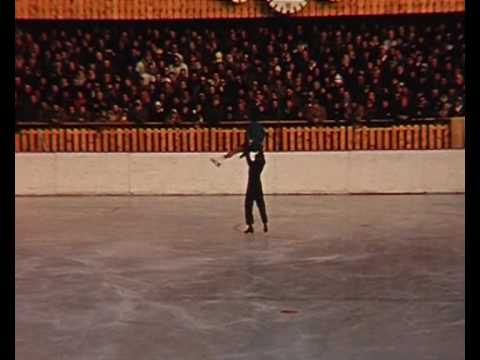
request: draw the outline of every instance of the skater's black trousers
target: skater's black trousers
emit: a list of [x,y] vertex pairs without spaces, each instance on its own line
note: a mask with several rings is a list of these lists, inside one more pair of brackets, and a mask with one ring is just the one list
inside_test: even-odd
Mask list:
[[259,153],[253,162],[248,155],[246,157],[249,168],[249,172],[247,188],[245,200],[245,219],[247,225],[251,225],[254,223],[253,214],[253,207],[255,201],[260,212],[261,218],[265,225],[268,221],[261,180],[261,173],[265,165],[265,159],[263,153]]

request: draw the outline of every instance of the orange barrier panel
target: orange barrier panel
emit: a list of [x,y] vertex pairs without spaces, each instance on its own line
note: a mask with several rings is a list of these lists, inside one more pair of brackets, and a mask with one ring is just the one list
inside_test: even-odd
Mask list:
[[193,128],[190,128],[186,131],[188,131],[188,151],[190,152],[194,152],[196,151],[195,142],[195,132]]
[[101,134],[100,131],[95,131],[94,135],[95,145],[95,152],[101,152],[102,150]]
[[312,128],[311,137],[311,150],[314,151],[318,151],[319,149],[319,140],[318,142],[319,134],[319,129],[318,127],[314,127]]
[[46,143],[48,138],[47,134],[50,130],[45,129],[45,130],[39,129],[41,130],[37,130],[37,151],[42,152],[48,152]]
[[[233,141],[233,133],[232,129],[225,129],[225,136],[226,134],[225,141],[225,151],[230,151],[234,148],[232,147]],[[265,151],[267,151],[266,147],[267,145],[267,139],[265,139]],[[268,136],[268,134],[265,135]]]
[[362,130],[359,128],[355,128],[354,131],[354,150],[361,150],[361,140]]
[[174,152],[180,152],[181,150],[181,140],[180,129],[174,129]]
[[405,148],[405,140],[406,130],[405,126],[400,126],[398,129],[398,149],[400,150],[404,150]]
[[126,152],[130,152],[131,150],[131,129],[125,129],[124,134],[124,151]]
[[[232,150],[235,149],[236,149],[239,147],[238,134],[238,130],[237,128],[233,128],[232,131],[232,143],[231,141]],[[269,143],[269,137],[271,136],[268,136],[267,139],[267,149],[268,147],[268,146],[271,142],[271,138]]]
[[413,145],[412,143],[413,137],[411,124],[406,126],[405,143],[405,149],[409,149],[408,150],[412,149]]
[[289,129],[287,128],[283,128],[281,129],[282,133],[282,151],[288,151],[289,149],[288,145],[289,135]]
[[63,129],[59,129],[58,134],[58,151],[61,152],[65,152],[66,150],[66,143],[65,130]]
[[141,152],[145,152],[146,148],[145,147],[145,130],[143,129],[139,129],[137,133],[138,139],[138,151]]
[[354,128],[350,126],[347,129],[347,150],[353,150],[354,148]]
[[160,151],[162,152],[166,152],[167,150],[167,130],[165,129],[161,129],[160,132]]
[[245,139],[246,134],[245,130],[238,130],[237,135],[237,142],[238,146],[243,146]]
[[326,133],[325,128],[319,128],[318,131],[318,149],[323,151],[324,149],[325,151],[325,139]]
[[72,137],[72,130],[70,129],[66,129],[64,133],[64,145],[65,143],[64,150],[66,152],[72,152],[73,148]]
[[88,152],[94,152],[95,150],[95,138],[96,134],[95,130],[89,130],[87,131],[88,145]]
[[294,128],[290,128],[289,131],[289,151],[295,151],[297,147],[296,136],[296,132]]
[[182,143],[181,151],[184,152],[188,152],[188,130],[182,130],[180,136],[181,134],[181,145]]
[[275,129],[274,130],[274,151],[281,151],[282,141],[282,130],[281,128],[277,128]]
[[[210,152],[212,151],[210,145],[211,141],[210,130],[208,129],[203,129],[203,145],[204,151]],[[202,131],[201,129],[200,131]]]
[[38,143],[39,151],[44,152],[50,152],[50,129],[43,129],[45,130],[41,130],[39,133]]
[[450,139],[449,143],[451,148],[458,149],[465,148],[465,118],[459,117],[455,117],[450,120],[449,127]]
[[421,144],[421,149],[427,149],[428,147],[428,126],[426,125],[422,125],[421,128],[421,134],[420,138]]
[[36,130],[36,146],[37,152],[44,152],[44,130],[40,129],[38,130]]
[[116,152],[117,150],[116,143],[115,130],[111,129],[106,129],[105,132],[107,137],[108,149],[109,152]]
[[376,149],[379,150],[385,149],[384,148],[384,143],[383,145],[384,135],[384,129],[382,128],[378,128],[376,132]]
[[304,148],[303,146],[304,151],[311,151],[311,133],[312,129],[308,127],[304,129]]
[[138,142],[137,133],[137,129],[131,129],[130,133],[130,137],[131,141],[130,140],[131,151],[134,152],[138,152]]
[[81,129],[80,132],[80,151],[83,152],[87,152],[88,148],[88,144],[87,135],[88,134],[86,129]]
[[435,126],[435,148],[438,149],[443,149],[443,130],[441,126]]
[[342,151],[346,150],[346,128],[347,127],[343,126],[340,128],[340,132],[339,134],[340,140],[339,138],[340,143],[339,146]]
[[376,133],[377,129],[373,128],[371,129],[369,129],[369,140],[368,149],[371,150],[375,150],[376,148]]
[[174,130],[172,129],[167,129],[167,152],[173,152],[174,150]]
[[391,143],[391,147],[393,150],[397,150],[398,148],[398,127],[393,127],[392,130]]
[[210,131],[210,151],[215,152],[217,151],[217,128],[216,130],[215,128]]
[[159,129],[153,129],[152,134],[152,151],[156,153],[158,153],[160,150],[160,133]]
[[390,150],[391,148],[392,128],[386,128],[384,131],[384,149],[386,150]]
[[225,135],[226,135],[224,131],[222,130],[218,130],[217,134],[218,138],[218,149],[220,152],[224,152],[225,150]]
[[340,128],[336,127],[332,129],[332,148],[334,151],[338,151],[339,149],[339,129]]
[[32,132],[34,133],[33,140],[33,147],[35,150],[35,152],[43,152],[43,130],[39,129]]
[[72,134],[72,151],[75,152],[80,152],[81,150],[81,134],[80,129],[73,129]]
[[72,132],[73,148],[73,152],[80,152],[80,132],[78,129],[74,129]]
[[[273,128],[269,128],[267,129],[266,150],[269,152],[271,152],[275,150],[274,145],[274,141],[275,139],[274,134],[274,130]],[[238,145],[234,145],[235,148]]]
[[125,131],[122,129],[117,129],[117,131],[112,134],[114,138],[115,136],[116,138],[116,151],[119,152],[124,152],[125,150],[125,146],[124,142],[125,136]]
[[419,149],[420,147],[420,126],[416,125],[414,125],[413,128],[413,149]]
[[36,135],[35,130],[27,130],[27,141],[29,145],[29,151],[32,152],[36,152]]
[[180,137],[179,129],[177,128],[173,128],[172,131],[172,152],[177,152],[180,147],[181,140]]
[[[105,152],[109,152],[109,137],[105,129],[100,131],[101,141],[101,145],[102,149],[101,151]],[[137,149],[133,150],[136,151],[136,150]]]
[[299,151],[304,151],[306,146],[305,142],[306,140],[305,136],[305,132],[303,128],[299,127],[297,127],[296,130],[296,135],[297,133],[296,139],[297,143],[296,150]]
[[368,146],[369,136],[369,130],[368,128],[364,126],[361,130],[361,149],[364,150],[368,150],[369,144]]
[[145,151],[147,152],[151,152],[153,151],[153,147],[152,145],[153,141],[152,134],[152,129],[148,128],[147,128],[145,132]]
[[57,129],[53,129],[51,132],[51,148],[52,152],[57,152],[58,150],[58,131]]
[[428,149],[435,149],[435,127],[432,125],[428,125]]
[[413,127],[412,125],[408,125],[406,126],[405,141],[405,149],[411,150],[412,148],[413,150]]
[[239,142],[242,146],[245,142],[246,134],[246,131],[245,130],[241,130],[240,133],[240,138]]
[[324,134],[325,132],[325,149],[328,150],[332,150],[332,132],[331,128],[326,128]]
[[444,147],[448,149],[451,148],[450,135],[450,129],[448,125],[444,125],[442,128],[443,137],[443,141]]

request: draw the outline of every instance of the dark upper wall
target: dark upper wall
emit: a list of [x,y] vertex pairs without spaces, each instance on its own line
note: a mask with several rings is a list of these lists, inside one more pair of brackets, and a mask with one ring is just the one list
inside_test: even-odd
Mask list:
[[[16,19],[90,19],[121,20],[150,19],[241,18],[269,17],[274,15],[266,0],[247,0],[245,4],[236,5],[230,0],[16,0]],[[318,0],[309,0],[307,6],[294,16],[312,17],[362,15],[378,15],[401,14],[434,13],[461,12],[465,11],[464,0],[339,0],[335,3]]]

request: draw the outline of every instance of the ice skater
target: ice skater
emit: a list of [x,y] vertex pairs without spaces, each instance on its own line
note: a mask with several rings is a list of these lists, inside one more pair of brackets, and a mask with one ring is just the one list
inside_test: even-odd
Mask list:
[[263,146],[265,135],[265,128],[253,118],[247,130],[247,140],[244,145],[224,155],[224,158],[230,158],[236,154],[242,153],[241,157],[245,157],[249,169],[248,174],[248,180],[244,206],[246,227],[243,233],[254,233],[254,228],[253,207],[256,202],[263,224],[263,228],[264,232],[268,232],[268,220],[261,179],[261,174],[266,164]]
[[261,174],[266,163],[264,153],[262,150],[257,152],[248,152],[245,156],[249,168],[248,179],[245,201],[245,219],[247,227],[244,231],[246,233],[254,233],[253,225],[254,223],[253,212],[253,206],[256,201],[263,224],[263,228],[264,232],[268,232],[268,220],[263,193],[261,178]]

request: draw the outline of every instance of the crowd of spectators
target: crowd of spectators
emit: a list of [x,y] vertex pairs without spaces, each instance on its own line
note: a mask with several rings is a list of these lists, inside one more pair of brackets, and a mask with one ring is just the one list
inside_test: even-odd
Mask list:
[[261,120],[307,120],[315,124],[328,119],[339,121],[358,122],[380,119],[407,121],[424,118],[442,118],[464,115],[465,71],[465,46],[463,17],[452,15],[447,17],[425,16],[415,22],[400,18],[383,22],[372,19],[335,21],[326,23],[322,20],[292,21],[286,27],[274,22],[258,21],[240,23],[185,23],[109,24],[61,23],[45,24],[17,23],[15,41],[15,95],[16,121],[60,123],[69,122],[134,122],[139,124],[150,122],[174,124],[189,122],[211,126],[222,122],[248,120],[253,116]]

